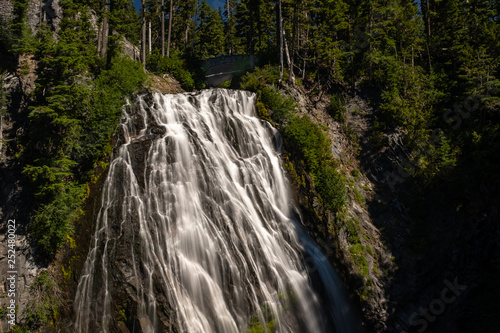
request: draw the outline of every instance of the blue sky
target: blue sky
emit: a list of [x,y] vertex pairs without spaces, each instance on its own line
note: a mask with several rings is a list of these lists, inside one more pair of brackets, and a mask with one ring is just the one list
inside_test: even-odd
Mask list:
[[[210,4],[213,8],[222,7],[224,6],[225,0],[207,0],[208,4]],[[134,4],[139,11],[141,4],[141,0],[134,0]],[[169,2],[169,0],[165,0],[165,3],[168,4]]]

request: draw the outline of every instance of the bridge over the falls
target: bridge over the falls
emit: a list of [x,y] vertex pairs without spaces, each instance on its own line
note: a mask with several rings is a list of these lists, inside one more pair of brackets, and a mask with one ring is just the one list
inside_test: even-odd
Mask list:
[[220,56],[205,60],[202,65],[205,71],[205,75],[208,86],[215,87],[226,81],[231,80],[234,75],[241,74],[255,67],[255,56],[251,55],[232,55],[230,56]]

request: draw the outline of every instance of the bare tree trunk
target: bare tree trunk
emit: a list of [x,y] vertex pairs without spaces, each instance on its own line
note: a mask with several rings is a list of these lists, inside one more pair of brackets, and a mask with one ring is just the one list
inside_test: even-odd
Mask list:
[[146,29],[145,10],[145,0],[142,0],[142,42],[141,40],[142,52],[141,58],[144,68],[146,64]]
[[161,3],[161,52],[163,58],[165,55],[165,17],[164,4],[164,0],[162,0]]
[[[230,19],[230,4],[229,0],[226,0],[227,16],[228,28],[230,25],[229,26]],[[232,48],[231,41],[230,39],[228,53],[230,56],[232,53]],[[232,36],[229,36],[231,32],[229,27],[228,30],[228,34],[227,39],[232,38]]]
[[149,46],[148,44],[149,48],[148,51],[150,55],[152,52],[152,29],[151,24],[152,24],[150,20],[148,23],[148,38]]
[[170,0],[170,4],[169,19],[169,27],[167,41],[167,57],[170,57],[171,32],[172,28],[173,14],[173,0]]
[[101,53],[102,43],[102,34],[100,29],[98,27],[97,34],[97,54],[99,57]]
[[286,39],[285,31],[283,31],[283,40],[285,48],[286,58],[287,56],[287,61],[289,68],[289,82],[293,85],[295,85],[295,79],[293,71],[293,60],[291,60],[290,54],[288,49],[288,45]]
[[[299,47],[298,42],[296,45],[296,37],[298,33],[298,13],[297,5],[295,5],[294,8],[292,30],[291,50],[290,55],[291,56],[290,71],[291,75],[293,75],[294,64],[294,60],[295,50]],[[295,77],[293,77],[293,84],[295,84]]]
[[427,8],[427,20],[428,34],[427,45],[428,57],[429,67],[429,71],[432,71],[431,57],[430,52],[429,46],[431,34],[431,29],[430,10],[430,0],[426,0]]
[[414,64],[414,46],[412,46],[412,70],[413,72]]
[[107,1],[108,0],[104,0],[104,4],[103,13],[104,11],[103,18],[101,34],[101,49],[100,55],[103,59],[106,55],[107,51],[107,43],[109,27],[108,21],[109,5]]
[[[373,47],[371,39],[369,42],[369,52],[370,56],[369,65],[369,77],[370,81],[372,80],[373,64],[372,58],[371,56],[373,51]],[[369,21],[370,19],[369,26],[369,34],[372,35],[373,17],[373,7],[370,3],[370,11],[369,16],[370,14]]]
[[[303,82],[305,80],[306,70],[306,63],[308,54],[307,53],[307,47],[306,49],[303,60],[302,78]],[[307,44],[309,30],[310,29],[306,28],[305,39]]]
[[192,18],[194,30],[193,28],[193,35],[191,39],[191,57],[193,56],[194,52],[194,43],[196,31],[196,18],[198,14],[198,10],[200,6],[201,2],[201,0],[197,0],[196,3],[194,13]]
[[430,0],[426,0],[427,8],[427,29],[428,37],[432,36],[431,35],[431,29],[430,12]]
[[279,83],[281,84],[283,81],[284,61],[283,60],[283,32],[282,11],[282,0],[278,0],[278,26],[279,46],[279,60],[280,78]]
[[40,8],[39,21],[39,25],[40,27],[43,21],[44,12],[43,9],[43,2],[44,1],[40,0]]
[[189,20],[185,21],[187,22],[185,32],[185,49],[187,52],[187,50],[189,46],[189,31],[190,29]]

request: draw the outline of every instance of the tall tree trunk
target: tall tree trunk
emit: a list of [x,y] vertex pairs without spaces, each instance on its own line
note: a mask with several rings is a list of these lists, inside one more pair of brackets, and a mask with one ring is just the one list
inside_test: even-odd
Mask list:
[[430,10],[430,0],[426,0],[427,10],[426,9],[427,19],[427,32],[429,38],[431,35],[431,29]]
[[429,71],[432,71],[431,58],[429,44],[430,43],[431,31],[430,8],[430,0],[426,0],[427,8],[427,32],[428,36],[427,41],[428,63],[429,61]]
[[98,28],[97,35],[97,54],[99,57],[101,53],[102,43],[102,35],[101,28]]
[[142,50],[141,58],[144,68],[146,64],[146,29],[145,10],[145,0],[142,0],[142,40],[141,42]]
[[187,51],[189,46],[189,33],[190,23],[189,25],[190,20],[186,20],[185,39],[184,37],[185,46],[185,50]]
[[[373,47],[371,39],[369,42],[369,52],[370,56],[369,65],[369,79],[370,81],[372,80],[373,64],[372,57]],[[374,4],[370,3],[369,23],[369,32],[370,36],[372,35],[373,19],[373,5]]]
[[173,0],[170,0],[170,4],[169,19],[168,37],[167,40],[167,57],[170,57],[171,36],[172,25],[173,17]]
[[231,55],[232,53],[232,45],[231,41],[233,36],[230,36],[231,33],[230,28],[230,4],[229,0],[226,0],[227,18],[228,30],[228,34],[227,38],[229,39],[229,43],[228,54]]
[[[292,28],[292,35],[291,46],[290,55],[291,59],[290,60],[291,62],[289,68],[290,66],[290,72],[292,76],[293,74],[295,49],[299,47],[296,43],[296,38],[298,30],[298,9],[296,3],[294,7],[294,8]],[[295,79],[293,76],[293,84],[295,84]]]
[[[110,44],[111,38],[109,37],[114,35],[113,34],[114,22],[108,18],[107,23],[107,36],[106,41],[107,45],[107,49],[104,54],[106,57],[106,65],[107,69],[109,69],[112,63],[112,59],[116,54],[117,45]],[[108,12],[110,13],[114,13],[115,11],[116,5],[116,1],[118,0],[109,0],[109,7]],[[113,42],[116,43],[116,41]]]
[[[307,56],[308,58],[307,48],[305,48],[305,52],[303,60],[302,77],[303,82],[305,79],[306,72]],[[305,43],[307,43],[309,35],[309,28],[306,28],[305,37]]]
[[412,72],[413,74],[414,66],[414,47],[412,44]]
[[431,29],[430,8],[430,0],[423,0],[420,2],[421,8],[420,7],[421,11],[422,14],[425,27],[426,40],[426,44],[428,59],[429,71],[431,71],[431,61],[430,50],[429,46],[431,34]]
[[151,24],[152,24],[150,20],[148,23],[148,35],[149,48],[148,50],[150,55],[152,52],[152,29]]
[[285,48],[285,52],[289,69],[289,82],[293,85],[295,85],[295,79],[293,71],[293,60],[291,60],[290,53],[289,54],[288,44],[287,44],[285,31],[283,29],[283,40]]
[[279,59],[280,79],[280,85],[283,81],[284,62],[283,59],[283,32],[282,11],[282,0],[278,0],[278,28],[279,48]]
[[39,18],[39,25],[40,27],[43,21],[44,16],[43,5],[43,1],[41,0],[39,2],[40,9]]
[[101,45],[100,54],[101,58],[105,58],[107,51],[107,43],[109,27],[108,20],[109,11],[109,7],[108,0],[104,0],[103,15],[103,20],[101,30]]
[[164,0],[162,0],[161,3],[161,52],[163,58],[165,55],[165,17],[164,4]]

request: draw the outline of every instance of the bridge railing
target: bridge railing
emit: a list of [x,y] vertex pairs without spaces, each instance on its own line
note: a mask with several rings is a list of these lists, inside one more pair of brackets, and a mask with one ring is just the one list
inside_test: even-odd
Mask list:
[[206,60],[202,64],[205,74],[206,81],[209,86],[217,86],[226,81],[231,80],[233,76],[237,74],[241,75],[247,71],[255,68],[256,60],[255,56],[251,55],[233,55],[229,56],[220,56]]
[[249,66],[255,66],[255,56],[251,55],[227,55],[225,56],[220,56],[208,59],[203,62],[202,67],[206,68],[207,69],[220,65],[232,63],[243,63],[248,62]]

